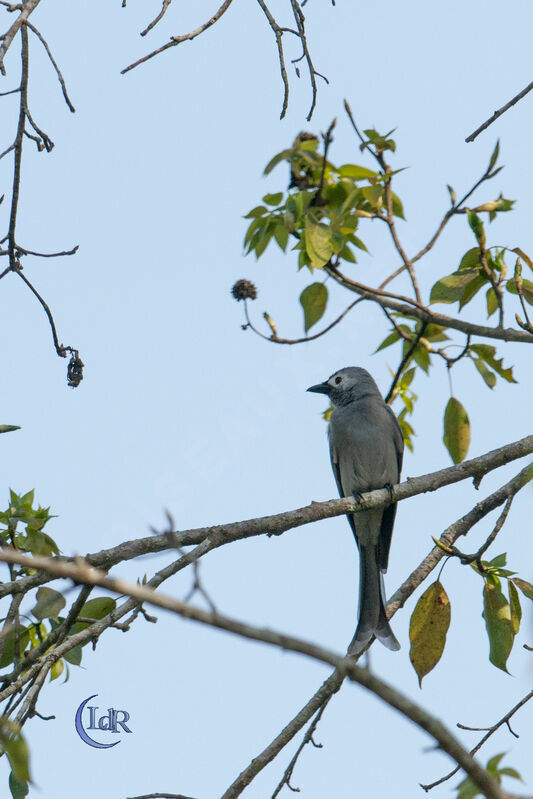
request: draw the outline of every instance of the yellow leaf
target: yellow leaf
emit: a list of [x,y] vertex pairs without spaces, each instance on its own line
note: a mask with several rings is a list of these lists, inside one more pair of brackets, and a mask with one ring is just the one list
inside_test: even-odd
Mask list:
[[433,669],[440,659],[445,646],[446,636],[450,624],[451,610],[449,599],[443,586],[439,581],[435,581],[423,594],[419,599],[411,617],[409,634],[411,643],[410,654],[410,660],[418,676],[420,687],[423,677]]

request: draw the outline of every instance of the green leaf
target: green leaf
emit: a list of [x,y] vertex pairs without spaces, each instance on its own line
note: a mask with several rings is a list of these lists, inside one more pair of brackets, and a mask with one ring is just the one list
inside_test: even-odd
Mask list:
[[[521,279],[521,288],[522,294],[524,298],[528,303],[528,304],[533,305],[533,282],[525,279]],[[508,292],[518,296],[518,291],[515,279],[512,278],[507,281],[506,288]]]
[[468,211],[467,215],[469,224],[475,236],[479,246],[483,248],[485,247],[486,239],[483,223],[478,215],[472,211]]
[[457,199],[456,193],[454,189],[448,183],[447,185],[447,189],[449,193],[452,206],[455,206]]
[[405,220],[403,205],[399,197],[393,192],[391,192],[392,204],[392,209],[393,215]]
[[521,249],[518,247],[516,247],[511,250],[515,253],[520,257],[527,263],[531,270],[533,270],[533,262],[531,258]]
[[377,184],[375,185],[367,186],[362,188],[361,192],[364,198],[369,202],[371,206],[378,208],[382,206],[383,187]]
[[442,584],[438,580],[426,590],[419,599],[410,620],[409,638],[411,643],[410,654],[410,660],[418,676],[420,687],[423,677],[433,669],[442,656],[450,623],[451,611],[449,599]]
[[500,588],[485,581],[483,591],[484,606],[483,615],[489,640],[490,648],[489,658],[491,663],[500,669],[508,673],[506,664],[514,642],[514,634],[511,619],[511,611],[509,603]]
[[27,628],[19,625],[17,634],[17,630],[14,626],[5,633],[5,639],[3,632],[0,641],[0,648],[2,648],[2,655],[0,659],[0,669],[14,662],[15,658],[15,643],[18,638],[18,650],[17,657],[20,658],[29,642],[30,637]]
[[489,165],[487,169],[487,173],[490,173],[495,165],[497,161],[499,154],[500,147],[499,142],[499,138],[497,141],[489,162]]
[[289,234],[288,230],[282,222],[278,222],[274,228],[274,236],[277,243],[281,250],[285,252],[287,246]]
[[52,618],[56,619],[60,612],[65,607],[66,601],[61,593],[53,589],[45,587],[40,587],[37,591],[37,603],[31,612],[35,618],[41,621],[47,618]]
[[522,776],[520,774],[517,770],[511,767],[506,767],[499,770],[499,774],[509,776],[523,782]]
[[262,198],[265,203],[272,206],[278,206],[281,202],[283,198],[283,192],[276,192],[278,193],[267,194]]
[[390,346],[398,341],[400,337],[399,333],[395,330],[389,334],[381,343],[375,351],[376,353]]
[[271,228],[270,230],[266,230],[255,246],[255,251],[257,259],[262,255],[271,239],[273,234],[273,230]]
[[20,426],[8,425],[0,425],[0,433],[5,433],[15,431],[21,429],[21,427]]
[[442,278],[434,284],[431,290],[430,297],[430,303],[434,303],[438,302],[445,303],[452,303],[461,300],[467,286],[479,276],[479,269],[465,269]]
[[508,580],[509,597],[509,601],[511,612],[511,622],[514,636],[518,633],[522,616],[522,613],[520,601],[517,589],[511,580]]
[[339,167],[338,172],[339,175],[350,178],[353,180],[366,180],[370,178],[376,178],[377,174],[376,172],[364,167],[352,164],[346,164]]
[[346,243],[342,248],[339,253],[339,257],[348,262],[353,263],[357,262],[355,255]]
[[483,378],[486,384],[492,389],[495,385],[497,380],[496,376],[493,372],[489,370],[484,361],[478,358],[472,357],[472,361]]
[[291,154],[294,152],[293,149],[286,149],[274,156],[265,167],[264,172],[265,175],[269,174],[275,166],[284,160],[288,160]]
[[422,345],[418,345],[415,349],[412,356],[415,362],[427,373],[429,372],[430,362],[430,355],[426,348]]
[[50,682],[58,678],[63,672],[65,667],[62,659],[55,661],[50,671]]
[[457,799],[473,799],[480,793],[480,789],[471,781],[469,777],[466,777],[463,781],[456,786],[457,790]]
[[463,256],[459,265],[459,271],[465,270],[469,270],[474,269],[480,267],[481,263],[480,258],[480,251],[479,247],[474,247],[467,251]]
[[334,408],[331,404],[323,413],[322,416],[325,421],[329,422]]
[[315,282],[304,289],[300,296],[300,300],[304,313],[304,327],[306,334],[310,328],[320,320],[324,313],[326,308],[328,297],[328,292],[326,287],[323,283]]
[[267,212],[267,208],[262,205],[254,208],[244,217],[245,219],[262,217]]
[[459,302],[459,309],[462,309],[477,293],[488,281],[487,276],[483,273],[479,272],[477,277],[466,286]]
[[498,308],[498,302],[496,293],[492,287],[487,290],[486,297],[487,311],[487,315],[489,318]]
[[[116,600],[111,597],[98,597],[100,598],[91,599],[83,605],[79,612],[79,617],[94,620],[100,620],[109,614],[116,606]],[[86,629],[89,625],[89,622],[82,622],[78,621],[74,626],[76,632]]]
[[428,324],[425,329],[423,338],[430,342],[440,342],[444,341],[449,340],[449,337],[444,333],[445,327],[435,324]]
[[496,556],[491,560],[487,562],[485,562],[488,567],[494,568],[498,568],[504,567],[507,563],[507,553],[501,553],[500,555]]
[[13,721],[9,720],[5,715],[0,718],[0,745],[7,757],[11,766],[11,769],[17,779],[22,782],[31,782],[29,770],[29,751],[25,740],[20,731],[20,725]]
[[8,783],[10,791],[11,791],[12,799],[24,799],[27,795],[29,791],[29,786],[27,782],[18,778],[11,770]]
[[496,359],[496,349],[494,346],[483,344],[475,344],[471,346],[471,350],[490,366],[494,371],[508,382],[513,383],[517,383],[512,374],[512,367],[506,368],[503,367],[503,357],[500,359]]
[[487,763],[486,769],[490,774],[494,776],[500,772],[498,768],[501,761],[505,755],[505,753],[500,753],[490,758]]
[[456,398],[451,397],[448,402],[445,410],[444,419],[444,432],[443,441],[455,465],[456,464],[462,462],[466,456],[469,447],[471,435],[469,418],[462,404]]
[[315,223],[306,218],[305,235],[305,244],[306,250],[313,265],[318,268],[323,267],[329,260],[333,254],[332,237],[332,233],[329,227],[321,223]]
[[512,581],[521,591],[527,599],[533,600],[533,585],[530,583],[520,578],[514,577]]
[[407,421],[405,417],[407,410],[405,407],[398,416],[398,419],[406,447],[413,453],[414,448],[412,438],[415,434],[415,433],[412,427]]

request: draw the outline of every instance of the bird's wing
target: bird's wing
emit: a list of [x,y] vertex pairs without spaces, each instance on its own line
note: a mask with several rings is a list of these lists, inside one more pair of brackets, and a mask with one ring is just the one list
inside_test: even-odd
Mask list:
[[[340,468],[338,456],[330,438],[329,444],[330,446],[330,457],[332,469],[335,479],[340,497],[345,497],[346,495],[342,485]],[[346,514],[346,518],[347,518],[353,533],[357,540],[354,521],[352,514]]]
[[[386,507],[383,513],[382,521],[378,545],[377,558],[378,566],[382,572],[387,570],[392,535],[396,513],[397,505],[395,503]],[[395,414],[389,406],[387,406],[387,411],[391,420],[391,428],[396,456],[397,472],[395,479],[391,479],[390,483],[396,483],[399,481],[403,459],[404,443],[403,435],[399,424]]]
[[394,411],[387,405],[387,411],[392,421],[392,429],[397,458],[398,470],[397,482],[399,480],[403,462],[404,440],[400,425]]

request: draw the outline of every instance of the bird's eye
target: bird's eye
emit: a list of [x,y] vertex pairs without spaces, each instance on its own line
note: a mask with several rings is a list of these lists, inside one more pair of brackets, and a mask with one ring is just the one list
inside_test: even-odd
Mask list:
[[337,376],[335,379],[335,384],[339,385],[342,381],[342,377],[341,376]]

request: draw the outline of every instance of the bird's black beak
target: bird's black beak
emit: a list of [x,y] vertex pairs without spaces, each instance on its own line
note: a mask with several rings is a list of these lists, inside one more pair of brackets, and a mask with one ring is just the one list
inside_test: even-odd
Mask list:
[[331,390],[331,386],[326,382],[312,386],[307,389],[308,392],[324,394],[329,395]]

